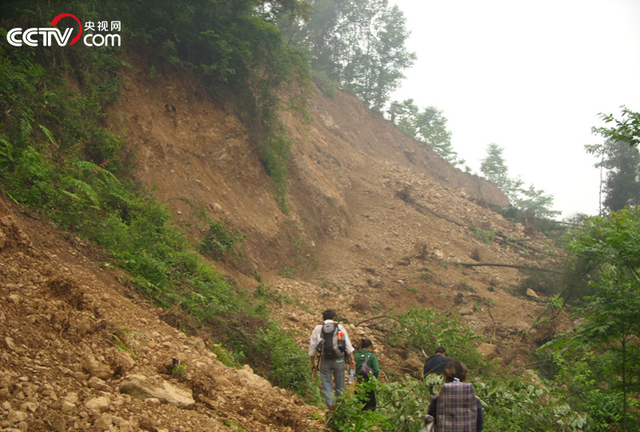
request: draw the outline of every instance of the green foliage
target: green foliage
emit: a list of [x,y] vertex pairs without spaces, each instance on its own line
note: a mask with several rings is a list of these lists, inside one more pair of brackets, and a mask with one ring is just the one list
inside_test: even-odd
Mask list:
[[[571,408],[562,398],[567,397],[566,393],[540,385],[535,385],[507,377],[493,380],[477,380],[473,382],[476,392],[482,403],[484,414],[484,430],[500,432],[515,432],[580,431],[586,429],[588,420],[586,415]],[[424,416],[428,410],[432,397],[428,383],[415,381],[403,382],[381,383],[375,378],[366,383],[359,384],[355,393],[347,391],[338,402],[336,411],[332,415],[328,425],[332,431],[360,431],[374,430],[394,432],[418,432],[422,430]],[[362,398],[365,392],[371,390],[375,390],[379,408],[374,412],[361,410],[364,404]]]
[[538,190],[531,184],[527,190],[523,188],[523,182],[520,178],[514,179],[510,178],[508,174],[508,168],[502,154],[504,149],[494,143],[487,145],[487,157],[482,160],[480,170],[486,179],[496,184],[499,189],[508,196],[513,207],[517,210],[521,210],[525,212],[525,216],[529,219],[540,218],[552,218],[561,213],[552,209],[554,197],[545,194],[543,190]]
[[487,244],[492,244],[495,240],[495,232],[491,230],[485,230],[481,228],[474,228],[473,231],[476,238],[481,241]]
[[332,413],[327,425],[330,431],[349,432],[364,432],[374,430],[392,430],[392,422],[387,415],[387,412],[381,409],[374,411],[361,411],[366,402],[366,393],[372,390],[379,394],[383,386],[374,376],[367,382],[358,383],[357,388],[355,392],[349,389],[345,392],[337,402],[337,409]]
[[594,128],[592,132],[605,138],[605,142],[601,144],[587,145],[585,147],[588,153],[598,157],[599,161],[594,166],[608,171],[603,189],[605,196],[603,203],[606,208],[613,211],[621,210],[626,206],[637,206],[640,201],[640,152],[638,144],[640,140],[640,114],[623,107],[620,121],[611,115],[606,115],[601,114],[601,118],[608,124],[613,124],[613,126],[607,127]]
[[582,431],[587,425],[587,416],[572,409],[570,405],[558,398],[559,394],[553,395],[548,387],[530,384],[503,376],[496,380],[484,381],[474,383],[477,395],[482,401],[485,417],[485,426],[489,431],[504,432],[524,431],[528,432],[563,431]]
[[428,107],[420,111],[418,107],[413,103],[413,99],[407,99],[401,103],[396,101],[392,102],[387,112],[392,122],[403,132],[418,141],[427,145],[434,150],[435,153],[454,166],[466,164],[464,160],[459,158],[457,152],[454,151],[451,142],[451,133],[446,127],[447,120],[443,115],[442,111],[434,107]]
[[226,338],[225,345],[230,348],[233,359],[233,364],[250,364],[256,373],[266,378],[273,384],[284,388],[288,388],[303,397],[311,397],[315,387],[309,375],[309,355],[300,348],[291,334],[281,329],[276,323],[269,320],[265,317],[260,317],[254,314],[241,316],[237,314],[229,315],[225,318],[216,320],[217,326],[222,327],[223,333],[222,337]]
[[[636,402],[640,385],[640,343],[640,276],[640,219],[637,211],[622,210],[605,217],[593,217],[584,219],[582,226],[570,232],[568,249],[583,262],[590,266],[591,285],[594,290],[590,296],[585,297],[583,306],[575,313],[584,320],[575,330],[549,345],[554,351],[554,361],[561,369],[560,375],[565,382],[571,383],[576,392],[583,395],[575,400],[591,413],[601,431],[617,423],[624,430],[636,430],[639,421],[636,410],[630,409]],[[607,416],[600,410],[597,401],[612,404],[616,401],[622,403]]]
[[247,237],[237,230],[229,230],[225,228],[225,223],[209,221],[209,229],[205,235],[199,248],[199,252],[216,260],[222,260],[222,259],[226,253],[232,250],[238,245],[245,241]]
[[421,350],[428,352],[434,352],[437,347],[444,346],[453,357],[464,363],[471,369],[488,366],[474,345],[474,341],[481,339],[470,328],[459,322],[459,317],[455,315],[450,316],[444,313],[440,313],[430,308],[418,308],[414,307],[405,312],[391,315],[394,323],[385,342],[392,346],[402,346],[408,349]]
[[345,89],[354,92],[367,106],[380,112],[389,99],[391,93],[399,86],[400,80],[404,78],[403,71],[415,62],[415,54],[407,51],[405,43],[409,35],[405,25],[406,21],[402,12],[396,5],[390,6],[388,0],[361,0],[357,1],[325,0],[314,0],[314,13],[308,23],[301,28],[301,43],[307,44],[311,47],[313,69],[323,76],[336,81]]
[[114,339],[114,345],[117,350],[128,353],[134,361],[137,360],[137,354],[135,348],[137,345],[137,339],[145,339],[145,336],[141,333],[134,330],[128,329],[122,329],[110,334]]

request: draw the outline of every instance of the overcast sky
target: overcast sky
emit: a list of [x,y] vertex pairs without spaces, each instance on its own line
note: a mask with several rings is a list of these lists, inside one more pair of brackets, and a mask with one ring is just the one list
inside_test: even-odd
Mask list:
[[447,119],[454,149],[477,174],[488,143],[495,143],[506,149],[503,154],[511,177],[521,176],[527,187],[531,184],[554,197],[554,208],[566,217],[576,213],[598,214],[599,170],[592,166],[597,161],[585,152],[584,145],[603,141],[591,133],[591,127],[602,125],[598,115],[602,112],[619,115],[622,104],[634,111],[640,111],[640,0],[389,0],[404,12],[411,35],[407,45],[419,57],[414,66],[405,73],[407,77],[391,99],[401,101],[411,97],[418,107],[434,106],[442,110]]

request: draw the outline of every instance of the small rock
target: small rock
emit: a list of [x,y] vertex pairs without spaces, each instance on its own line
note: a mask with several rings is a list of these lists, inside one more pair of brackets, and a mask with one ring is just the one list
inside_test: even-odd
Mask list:
[[21,409],[23,411],[28,411],[32,413],[34,413],[36,412],[38,407],[37,403],[33,402],[24,402],[26,403],[22,404]]
[[102,391],[109,392],[112,390],[110,386],[105,383],[105,381],[95,376],[94,376],[89,379],[88,383],[88,387],[98,390]]
[[112,416],[108,414],[102,414],[95,422],[93,426],[95,430],[101,432],[110,430],[110,429],[113,424]]
[[458,312],[461,316],[469,315],[473,315],[474,311],[474,310],[473,306],[467,305],[465,305],[460,308]]
[[28,415],[24,412],[20,411],[10,411],[7,417],[7,421],[11,423],[18,423],[26,420]]
[[72,403],[65,400],[66,401],[63,401],[60,409],[64,414],[68,414],[72,413],[76,409],[76,405]]
[[108,365],[102,363],[95,359],[92,355],[88,355],[84,360],[82,364],[83,369],[87,371],[91,376],[94,376],[104,380],[110,378],[113,374],[113,372]]
[[107,410],[111,404],[110,398],[103,396],[90,399],[85,403],[85,407],[91,411],[103,412]]
[[526,295],[533,298],[539,298],[538,294],[533,290],[529,288],[526,291]]
[[10,352],[11,351],[15,351],[16,349],[16,345],[12,338],[11,339],[8,335],[5,339],[4,337],[4,344]]
[[200,355],[204,355],[207,350],[205,343],[202,338],[197,338],[193,341],[193,345],[196,350]]
[[493,344],[483,343],[476,349],[484,356],[484,357],[490,359],[494,358],[499,354],[497,346]]
[[72,404],[77,404],[79,400],[77,393],[71,392],[73,393],[70,393],[63,398],[63,401],[68,402]]
[[521,332],[528,332],[531,330],[531,326],[528,324],[522,321],[519,320],[514,323],[513,327],[516,331]]

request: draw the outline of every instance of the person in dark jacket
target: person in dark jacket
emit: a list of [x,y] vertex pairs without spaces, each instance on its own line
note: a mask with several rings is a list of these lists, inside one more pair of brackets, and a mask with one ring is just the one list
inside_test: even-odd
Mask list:
[[444,372],[444,368],[446,364],[452,360],[446,356],[446,351],[444,347],[439,347],[435,350],[435,354],[432,356],[425,362],[423,370],[423,377],[433,373],[436,374],[441,374]]
[[[446,356],[446,351],[444,347],[439,347],[435,350],[435,354],[426,361],[423,368],[423,378],[431,374],[435,374],[442,375],[446,364],[452,360]],[[430,385],[429,387],[431,395],[435,394],[433,390],[433,385]]]
[[[357,375],[357,381],[360,383],[369,381],[369,376],[366,376],[359,373],[362,366],[366,361],[366,364],[373,369],[373,376],[378,378],[380,370],[377,358],[373,351],[372,341],[368,339],[363,339],[361,342],[361,348],[354,356],[356,366],[355,370]],[[368,392],[364,398],[366,402],[362,410],[375,410],[377,403],[375,393],[373,390]]]
[[480,401],[477,397],[472,384],[463,382],[467,379],[467,367],[459,361],[451,361],[445,365],[443,373],[446,382],[442,387],[439,394],[433,399],[427,413],[435,418],[435,431],[481,432],[483,428],[483,409]]

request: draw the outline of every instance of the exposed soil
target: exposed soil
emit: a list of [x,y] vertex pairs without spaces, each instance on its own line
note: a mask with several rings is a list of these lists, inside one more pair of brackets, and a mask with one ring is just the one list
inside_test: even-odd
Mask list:
[[[259,281],[299,302],[274,311],[285,328],[295,330],[301,347],[306,349],[308,334],[325,308],[334,308],[348,325],[352,338],[372,337],[383,369],[413,373],[421,370],[422,352],[391,353],[361,321],[393,309],[400,312],[416,305],[456,312],[484,338],[483,352],[505,365],[524,370],[532,347],[551,332],[570,324],[561,318],[545,329],[531,327],[545,307],[539,299],[514,293],[524,276],[515,268],[486,266],[466,267],[459,264],[504,264],[539,267],[533,256],[552,251],[551,241],[523,226],[509,222],[490,208],[507,206],[509,200],[486,180],[457,170],[403,134],[381,116],[364,108],[355,97],[342,93],[328,99],[316,90],[308,106],[314,120],[305,125],[288,112],[282,116],[293,141],[287,215],[277,207],[271,183],[240,119],[220,103],[207,97],[187,75],[150,76],[150,66],[138,59],[128,59],[133,66],[124,70],[124,94],[110,113],[113,129],[126,132],[137,167],[134,175],[171,209],[177,222],[185,223],[194,242],[203,236],[204,224],[197,216],[200,210],[247,235],[240,258],[210,264],[237,280],[240,288],[252,293]],[[210,351],[212,341],[189,337],[164,322],[165,312],[155,308],[128,287],[125,276],[108,265],[105,253],[58,229],[37,215],[10,204],[4,197],[0,202],[0,359],[0,428],[36,431],[129,430],[168,431],[215,431],[241,427],[248,431],[288,431],[321,430],[323,423],[319,409],[308,406],[290,392],[274,387],[246,367],[238,371],[223,366]],[[176,401],[153,397],[144,399],[119,392],[124,384],[141,375],[178,395]],[[175,367],[187,362],[184,375]]]

